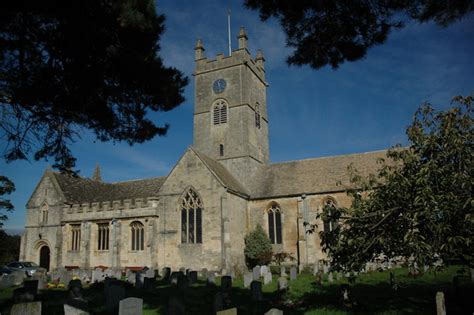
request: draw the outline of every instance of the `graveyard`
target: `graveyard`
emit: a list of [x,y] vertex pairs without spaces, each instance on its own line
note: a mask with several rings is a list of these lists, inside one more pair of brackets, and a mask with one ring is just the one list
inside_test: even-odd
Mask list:
[[[0,290],[0,314],[21,314],[17,308],[29,314],[88,314],[129,314],[202,314],[409,314],[437,314],[437,292],[443,292],[447,314],[473,314],[474,283],[469,270],[460,266],[451,266],[438,270],[424,270],[414,274],[404,267],[385,270],[375,270],[357,274],[345,274],[321,271],[316,274],[312,271],[297,273],[295,268],[281,269],[262,266],[241,275],[237,272],[231,271],[224,276],[206,270],[196,271],[187,270],[173,271],[165,268],[159,272],[151,270],[121,273],[104,270],[94,270],[88,279],[87,272],[67,271],[61,274],[50,273],[47,279],[25,280],[22,285],[14,285]],[[29,291],[31,296],[24,295]],[[32,285],[36,287],[30,292]]]

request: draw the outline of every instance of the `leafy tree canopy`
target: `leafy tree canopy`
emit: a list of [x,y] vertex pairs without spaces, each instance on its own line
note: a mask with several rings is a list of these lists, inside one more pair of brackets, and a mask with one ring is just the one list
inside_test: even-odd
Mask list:
[[27,159],[32,155],[36,160],[54,158],[54,166],[62,171],[71,171],[76,162],[69,148],[70,144],[79,138],[82,131],[87,128],[94,133],[99,141],[125,141],[130,144],[139,143],[166,133],[168,125],[160,126],[148,118],[147,113],[171,110],[183,102],[183,89],[188,81],[178,69],[165,67],[159,54],[160,48],[158,43],[164,30],[164,16],[156,14],[154,0],[91,0],[66,2],[51,0],[19,1],[7,0],[0,11],[0,73],[1,135],[9,142],[4,154],[7,161]]
[[469,0],[450,1],[428,0],[404,0],[386,1],[382,0],[340,1],[325,0],[321,1],[311,0],[291,1],[269,0],[245,0],[246,7],[259,11],[262,21],[273,17],[277,18],[282,26],[287,36],[287,45],[295,49],[292,55],[288,57],[287,62],[291,65],[309,65],[313,68],[318,69],[328,65],[336,68],[345,61],[355,61],[365,56],[368,48],[385,42],[391,30],[403,27],[403,20],[413,20],[419,22],[433,21],[442,26],[446,26],[460,19],[474,10],[473,1]]
[[474,138],[472,97],[456,97],[453,101],[456,106],[446,111],[435,111],[431,105],[425,104],[415,113],[412,125],[406,130],[410,144],[407,148],[396,147],[388,151],[386,160],[382,160],[380,171],[376,174],[365,177],[359,175],[355,169],[350,168],[352,181],[357,189],[348,190],[353,199],[353,204],[348,208],[325,207],[319,217],[325,220],[342,220],[341,224],[331,231],[320,232],[323,249],[330,256],[335,269],[359,270],[369,261],[402,257],[414,259],[419,265],[432,265],[440,258],[444,260],[456,259],[465,264],[473,265],[474,245],[474,202],[472,198],[474,175]]
[[261,226],[257,225],[255,230],[251,231],[249,234],[245,236],[245,243],[244,254],[246,259],[246,263],[249,268],[252,268],[257,265],[265,265],[270,263],[273,255],[272,250],[271,242],[269,238]]
[[4,198],[4,195],[8,195],[15,191],[15,187],[13,183],[7,177],[3,176],[0,175],[0,232],[2,232],[3,221],[7,220],[8,218],[6,214],[6,212],[14,211],[13,210],[13,206],[10,201],[10,200]]

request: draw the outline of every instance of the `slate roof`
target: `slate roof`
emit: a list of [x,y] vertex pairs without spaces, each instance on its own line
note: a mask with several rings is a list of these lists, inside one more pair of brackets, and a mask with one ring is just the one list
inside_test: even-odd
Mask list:
[[[301,160],[270,164],[262,169],[256,177],[255,184],[252,190],[251,199],[260,199],[283,196],[290,196],[313,193],[326,193],[340,191],[349,185],[348,171],[347,167],[351,164],[362,174],[375,173],[380,166],[377,162],[378,159],[386,157],[386,150],[372,152],[326,157]],[[337,184],[341,181],[341,185]]]
[[196,154],[208,167],[221,181],[224,186],[233,191],[239,193],[249,196],[248,192],[240,182],[226,169],[224,165],[217,161],[191,147],[191,148]]
[[72,204],[79,203],[108,201],[129,199],[144,198],[158,196],[158,192],[166,177],[160,177],[113,183],[105,183],[96,181],[86,178],[69,176],[62,173],[52,172],[56,179],[68,202]]

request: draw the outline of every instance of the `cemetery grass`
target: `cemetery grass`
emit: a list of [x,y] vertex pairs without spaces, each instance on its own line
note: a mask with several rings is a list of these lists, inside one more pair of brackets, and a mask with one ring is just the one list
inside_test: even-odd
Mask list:
[[[277,282],[278,276],[274,274],[272,283],[262,286],[264,302],[259,305],[252,304],[250,290],[244,288],[243,279],[237,277],[233,282],[231,307],[237,307],[240,314],[261,314],[273,307],[284,310],[285,314],[326,314],[330,315],[351,314],[436,314],[435,297],[436,291],[443,291],[446,295],[447,314],[472,314],[474,310],[473,295],[474,297],[474,283],[470,282],[467,272],[461,275],[458,289],[453,288],[453,276],[460,276],[461,266],[450,266],[438,272],[429,272],[416,277],[409,276],[406,267],[393,270],[398,289],[393,291],[389,283],[389,272],[372,272],[360,275],[354,283],[350,284],[345,278],[329,283],[326,276],[321,287],[315,284],[313,275],[300,274],[296,280],[289,282],[289,291],[283,295],[277,291]],[[212,314],[214,295],[219,289],[220,279],[216,277],[216,286],[207,286],[203,279],[189,287],[184,294],[175,287],[163,281],[158,281],[155,290],[147,291],[127,286],[127,295],[142,298],[144,302],[144,314],[164,314],[169,295],[181,295],[185,302],[187,314]],[[63,314],[63,304],[66,298],[66,293],[64,289],[41,290],[38,298],[43,301],[43,313],[48,315]],[[103,284],[96,284],[84,288],[84,296],[89,301],[91,314],[105,314],[105,297],[103,293]],[[353,299],[358,304],[350,309],[344,309],[340,300],[340,291],[343,284],[350,285]],[[14,288],[0,290],[0,311],[2,315],[11,305],[11,298]]]

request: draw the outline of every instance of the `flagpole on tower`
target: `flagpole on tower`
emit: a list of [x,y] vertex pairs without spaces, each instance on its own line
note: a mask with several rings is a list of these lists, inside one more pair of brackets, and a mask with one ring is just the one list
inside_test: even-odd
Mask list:
[[232,53],[231,46],[231,36],[230,19],[231,11],[229,8],[228,13],[228,43],[229,51],[229,55],[230,57]]

